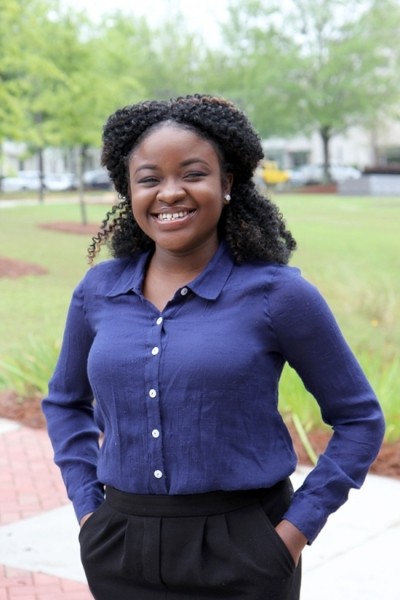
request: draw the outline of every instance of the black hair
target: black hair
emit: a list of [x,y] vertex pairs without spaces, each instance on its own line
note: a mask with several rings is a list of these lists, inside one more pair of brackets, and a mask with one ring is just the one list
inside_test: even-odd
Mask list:
[[196,94],[164,101],[146,101],[119,109],[107,119],[103,132],[102,165],[107,168],[120,200],[107,214],[97,235],[88,249],[88,256],[91,263],[104,243],[108,243],[113,257],[125,257],[154,247],[153,241],[139,228],[132,214],[129,187],[128,162],[133,149],[156,127],[167,121],[176,123],[192,130],[213,144],[220,159],[222,174],[229,173],[234,177],[230,193],[232,201],[223,210],[219,224],[219,237],[226,241],[234,258],[238,263],[255,260],[286,264],[297,245],[276,205],[257,191],[253,178],[254,172],[263,155],[260,139],[245,114],[227,99]]

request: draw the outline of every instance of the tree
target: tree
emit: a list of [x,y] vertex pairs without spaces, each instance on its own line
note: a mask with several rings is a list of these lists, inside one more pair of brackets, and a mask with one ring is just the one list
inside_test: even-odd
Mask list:
[[20,26],[23,4],[23,0],[0,0],[0,12],[1,16],[0,23],[0,154],[3,141],[8,138],[18,140],[22,139],[24,114],[21,98],[21,72],[25,56],[24,51],[23,37]]
[[63,139],[56,117],[61,96],[68,83],[66,76],[54,60],[54,56],[58,32],[56,26],[51,17],[51,12],[56,5],[56,0],[34,0],[28,3],[22,3],[18,24],[19,41],[24,49],[24,59],[19,68],[18,76],[20,81],[19,100],[25,118],[20,125],[24,140],[38,155],[41,185],[38,198],[42,202],[44,198],[44,171],[43,152],[46,147],[59,145]]
[[293,16],[293,25],[299,38],[299,58],[297,76],[299,84],[298,104],[304,126],[319,128],[324,154],[325,178],[329,180],[329,144],[332,136],[352,125],[365,123],[384,108],[389,109],[398,99],[400,47],[392,42],[400,36],[400,7],[396,0],[355,2],[352,11],[348,10],[348,3],[335,0],[296,0]]
[[150,98],[166,98],[191,92],[196,87],[198,66],[201,60],[203,44],[198,37],[188,31],[183,17],[178,13],[172,15],[160,25],[150,26],[145,18],[135,18],[119,11],[106,16],[99,31],[98,43],[98,61],[105,78],[113,81],[113,99],[116,107]]
[[96,147],[100,146],[101,127],[106,115],[105,100],[108,95],[105,89],[104,81],[97,68],[97,49],[87,34],[89,23],[84,14],[64,10],[59,6],[51,12],[54,42],[49,49],[49,59],[63,75],[65,85],[59,88],[57,96],[57,107],[52,119],[56,126],[60,136],[59,145],[74,150],[77,158],[77,164],[79,187],[78,193],[82,224],[87,223],[87,215],[84,197],[83,174],[85,167],[86,155],[89,147]]
[[195,33],[189,31],[182,13],[176,12],[152,30],[152,36],[147,49],[147,68],[142,79],[151,97],[168,99],[172,97],[189,94],[200,91],[203,82],[201,76],[202,65],[206,55],[204,41]]
[[[350,11],[348,2],[341,0],[294,0],[283,10],[264,0],[242,0],[231,2],[230,18],[225,28],[226,39],[231,41],[228,52],[237,57],[237,77],[244,101],[256,115],[255,121],[263,135],[272,129],[266,125],[269,113],[282,133],[291,130],[319,130],[324,151],[325,176],[329,178],[329,143],[333,135],[355,124],[363,123],[385,107],[389,107],[397,101],[399,85],[399,45],[392,42],[400,36],[400,8],[398,0],[355,0]],[[242,58],[237,54],[242,48]]]
[[282,11],[279,2],[256,0],[236,0],[230,2],[227,22],[222,25],[223,48],[210,51],[208,58],[212,65],[208,70],[208,82],[214,92],[227,96],[244,109],[262,136],[289,133],[295,131],[297,124],[295,114],[288,109],[293,97],[291,72],[296,61],[297,48],[294,42],[280,26],[279,18]]

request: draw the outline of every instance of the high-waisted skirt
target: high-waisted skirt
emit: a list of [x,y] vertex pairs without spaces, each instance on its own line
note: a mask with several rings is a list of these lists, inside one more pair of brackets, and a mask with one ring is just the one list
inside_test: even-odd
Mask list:
[[80,532],[81,558],[91,592],[96,600],[185,600],[196,599],[298,600],[300,592],[301,568],[300,563],[296,566],[290,553],[274,528],[290,504],[293,491],[290,481],[286,480],[268,489],[172,496],[129,494],[107,487],[105,501],[85,523]]

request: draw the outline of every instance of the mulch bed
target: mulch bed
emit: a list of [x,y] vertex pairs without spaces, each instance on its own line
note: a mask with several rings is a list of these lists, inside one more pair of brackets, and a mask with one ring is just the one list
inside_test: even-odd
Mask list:
[[57,231],[67,233],[90,235],[92,236],[97,234],[100,228],[99,224],[95,224],[91,223],[84,224],[76,222],[52,222],[46,223],[39,224],[39,228],[44,229]]
[[0,257],[0,278],[8,278],[15,279],[29,275],[34,275],[34,276],[47,274],[45,273],[49,272],[44,268],[39,265],[23,261],[16,260],[4,257]]
[[[1,391],[0,396],[0,418],[10,419],[32,428],[45,428],[45,420],[41,410],[39,398],[21,400],[12,391]],[[400,479],[400,440],[394,444],[384,443],[378,456],[371,468],[371,472],[380,475]],[[0,257],[0,277],[18,278],[28,275],[42,275],[47,273],[46,269],[32,263]],[[41,228],[76,234],[95,235],[98,231],[100,226],[93,224],[83,225],[79,223],[67,222],[40,224]],[[309,441],[318,455],[325,448],[330,436],[329,432],[325,430],[315,430],[309,434]],[[289,425],[289,427],[300,464],[309,465],[310,461],[302,445],[294,428]]]
[[329,184],[313,184],[300,187],[293,190],[293,192],[297,193],[312,194],[337,194],[337,183],[331,183]]
[[[0,257],[0,278],[7,278],[16,279],[22,277],[31,275],[35,276],[47,274],[49,272],[45,268],[39,265],[32,263],[4,257]],[[40,224],[39,227],[43,229],[52,230],[61,232],[77,234],[93,236],[97,234],[99,230],[99,225],[91,223],[83,224],[76,222],[52,222]]]
[[18,422],[25,426],[35,429],[44,429],[46,425],[44,416],[41,410],[41,399],[37,398],[22,400],[12,391],[0,391],[0,418],[7,419]]

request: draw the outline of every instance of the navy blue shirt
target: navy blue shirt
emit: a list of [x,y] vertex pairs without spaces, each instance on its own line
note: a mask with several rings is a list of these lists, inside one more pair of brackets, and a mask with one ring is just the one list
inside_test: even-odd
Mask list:
[[[379,449],[384,429],[382,413],[374,394],[320,293],[293,267],[259,263],[236,265],[223,242],[205,270],[186,286],[179,289],[161,312],[143,296],[142,289],[149,253],[130,258],[105,261],[90,269],[73,294],[60,355],[43,407],[56,457],[78,518],[96,509],[103,502],[104,484],[136,494],[189,494],[213,491],[269,487],[293,473],[297,461],[292,442],[278,409],[278,381],[286,361],[295,369],[320,406],[323,420],[334,428],[331,442],[293,499],[285,516],[312,541],[331,514],[346,500],[350,487],[360,487]],[[99,449],[99,431],[105,434]]]

